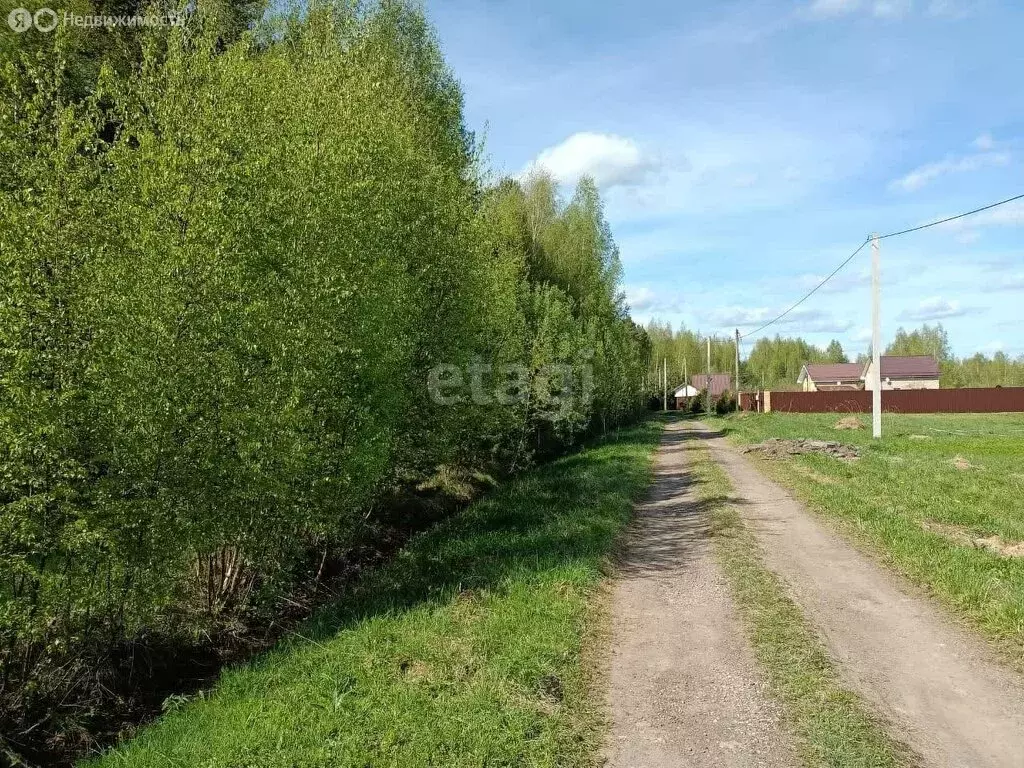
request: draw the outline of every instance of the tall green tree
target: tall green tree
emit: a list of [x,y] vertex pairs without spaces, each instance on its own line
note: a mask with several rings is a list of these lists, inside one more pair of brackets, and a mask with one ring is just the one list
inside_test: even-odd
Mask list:
[[839,340],[833,339],[826,348],[825,353],[826,360],[831,363],[848,363],[849,360]]
[[908,332],[902,326],[898,329],[893,340],[886,348],[884,354],[904,356],[931,355],[941,362],[949,359],[952,355],[948,335],[942,324],[939,323],[933,326],[925,324],[919,328]]

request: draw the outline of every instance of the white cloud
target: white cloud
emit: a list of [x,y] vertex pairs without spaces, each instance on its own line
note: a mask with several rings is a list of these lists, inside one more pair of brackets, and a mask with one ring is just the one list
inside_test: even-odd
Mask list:
[[904,17],[911,11],[912,5],[911,0],[876,0],[872,7],[872,14],[876,17],[881,18],[896,19]]
[[851,13],[861,8],[862,4],[861,0],[813,0],[808,9],[809,13],[814,16],[820,18],[834,17]]
[[1011,157],[1009,153],[1003,152],[980,152],[960,157],[949,157],[941,161],[926,164],[919,167],[902,177],[891,182],[890,189],[906,192],[911,192],[920,189],[941,176],[952,173],[960,173],[978,170],[989,167],[1006,166],[1010,161]]
[[589,132],[577,132],[559,144],[542,151],[525,171],[541,168],[551,173],[558,182],[569,185],[575,184],[583,175],[590,175],[600,187],[628,186],[640,183],[660,165],[657,159],[646,152],[633,140],[618,135]]
[[[681,123],[668,134],[658,138],[658,146],[668,148],[658,154],[658,171],[650,174],[642,183],[612,188],[606,198],[608,216],[613,225],[701,217],[746,214],[756,210],[785,209],[830,182],[861,172],[872,151],[871,143],[861,134],[813,130],[813,126],[782,126],[746,115],[739,131],[725,130],[733,124],[728,122],[720,128],[693,123]],[[693,228],[686,236],[698,235],[703,228]]]
[[656,295],[651,289],[645,286],[626,286],[625,291],[626,301],[632,311],[637,312],[645,312],[653,308],[656,302]]
[[[866,11],[878,18],[901,18],[909,14],[914,9],[914,0],[813,0],[806,8],[806,13],[814,18],[825,19],[848,15],[860,11]],[[932,0],[922,7],[926,16],[956,19],[970,15],[970,0]]]
[[912,0],[874,0],[870,3],[863,0],[813,0],[806,9],[807,14],[813,18],[826,19],[849,15],[862,10],[868,11],[873,17],[890,19],[901,18],[908,14],[912,8]]
[[[773,325],[798,326],[791,331],[797,333],[843,333],[853,326],[849,321],[837,319],[830,313],[814,309],[795,309]],[[713,323],[718,327],[726,328],[733,327],[754,327],[762,325],[779,315],[784,308],[759,307],[755,308],[734,306],[718,308],[711,313]]]
[[927,14],[931,16],[955,19],[964,18],[970,14],[970,10],[971,0],[932,0],[927,7]]
[[996,225],[1007,226],[1015,226],[1024,225],[1024,202],[1019,201],[985,211],[963,220],[968,222],[968,226],[991,226]]
[[635,315],[647,316],[660,313],[665,314],[682,312],[682,304],[677,296],[666,296],[645,285],[625,285],[624,290],[627,304]]
[[982,228],[998,226],[1024,226],[1024,201],[1016,201],[963,218],[944,223],[940,228],[963,233]]
[[979,312],[980,308],[966,307],[956,300],[947,300],[940,297],[931,297],[919,303],[916,308],[904,311],[898,315],[899,319],[917,321],[929,321],[956,317]]
[[[842,273],[833,277],[819,289],[819,293],[847,293],[857,288],[870,284],[871,280],[870,270],[865,269],[855,273]],[[820,284],[827,275],[806,274],[797,279],[800,286],[808,290]]]
[[971,146],[980,151],[986,152],[991,151],[995,148],[995,143],[990,133],[986,132],[976,137]]
[[861,343],[871,342],[873,333],[871,328],[865,326],[857,329],[850,337],[854,343],[863,344]]
[[988,281],[982,289],[987,292],[1006,291],[1024,291],[1024,272],[1004,275],[993,281]]

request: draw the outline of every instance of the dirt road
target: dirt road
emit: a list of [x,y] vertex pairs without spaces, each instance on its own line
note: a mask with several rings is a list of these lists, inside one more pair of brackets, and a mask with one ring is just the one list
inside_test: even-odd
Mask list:
[[754,768],[784,768],[797,765],[787,736],[780,726],[778,709],[770,698],[745,639],[725,581],[711,551],[706,519],[686,468],[686,427],[681,423],[666,427],[656,461],[655,478],[648,500],[638,508],[612,598],[612,651],[610,660],[608,700],[613,723],[606,756],[611,768]]
[[[983,641],[953,623],[941,608],[911,592],[897,577],[873,562],[824,525],[720,437],[707,439],[713,455],[730,476],[743,518],[756,533],[764,552],[766,565],[785,580],[811,624],[821,633],[846,682],[898,729],[898,737],[916,751],[926,765],[938,768],[1019,768],[1024,765],[1024,678],[999,664]],[[708,430],[692,423],[688,428]]]

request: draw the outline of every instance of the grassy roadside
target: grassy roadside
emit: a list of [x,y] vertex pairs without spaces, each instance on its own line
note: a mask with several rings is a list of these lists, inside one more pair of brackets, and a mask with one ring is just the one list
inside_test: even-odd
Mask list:
[[827,457],[811,455],[759,462],[765,472],[794,491],[799,498],[913,582],[927,589],[1004,651],[1010,663],[1024,670],[1024,557],[1012,556],[1005,550],[1024,541],[1024,415],[885,415],[882,442],[871,441],[870,430],[835,431],[836,414],[772,414],[718,419],[714,424],[738,443],[758,442],[768,437],[829,439],[855,444],[863,450],[861,460],[847,464]]
[[696,441],[689,445],[690,466],[698,485],[698,495],[710,510],[716,552],[728,580],[754,650],[767,675],[773,693],[782,701],[784,714],[796,737],[805,765],[833,768],[893,768],[916,765],[913,756],[901,745],[892,740],[855,694],[843,687],[818,637],[805,621],[798,606],[786,596],[782,583],[763,565],[756,541],[729,500],[732,488],[723,470],[713,461],[707,448]]
[[617,536],[629,518],[632,503],[646,488],[661,425],[650,422],[618,434],[604,443],[531,472],[417,538],[395,560],[301,630],[294,639],[253,664],[229,671],[209,695],[174,708],[128,743],[86,764],[92,768],[182,766],[193,768],[312,768],[316,766],[582,766],[594,763],[602,721],[593,697],[583,639],[596,630],[603,566]]

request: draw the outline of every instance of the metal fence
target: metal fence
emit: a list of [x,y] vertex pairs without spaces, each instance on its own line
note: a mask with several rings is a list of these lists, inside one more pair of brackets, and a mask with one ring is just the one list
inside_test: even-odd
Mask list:
[[[882,410],[887,413],[979,413],[1024,412],[1024,387],[1003,387],[924,390],[884,390],[882,396]],[[791,412],[835,412],[866,413],[871,411],[871,391],[830,391],[808,392],[776,391],[741,394],[740,403],[744,410]]]

